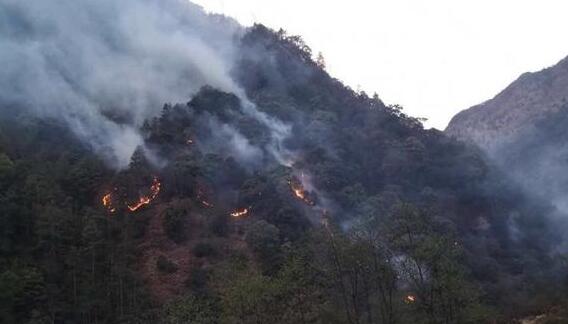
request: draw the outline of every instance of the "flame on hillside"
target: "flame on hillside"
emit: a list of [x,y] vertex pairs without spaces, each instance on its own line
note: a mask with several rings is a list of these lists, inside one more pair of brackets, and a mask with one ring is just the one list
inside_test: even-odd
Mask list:
[[112,213],[116,211],[116,208],[112,206],[112,194],[110,193],[106,193],[102,198],[102,202],[103,206],[107,208],[108,211]]
[[315,201],[311,198],[309,192],[307,192],[301,182],[294,178],[294,179],[288,181],[290,187],[295,197],[301,200],[305,203],[311,206],[315,206]]
[[416,296],[415,296],[411,294],[410,294],[406,296],[405,297],[404,299],[406,303],[412,303],[416,302]]
[[248,214],[249,212],[249,208],[241,208],[243,209],[238,209],[231,213],[229,214],[233,217],[237,217],[236,218],[244,216]]
[[147,195],[141,196],[137,202],[131,205],[127,203],[127,208],[132,212],[136,211],[137,210],[143,206],[148,204],[157,197],[158,193],[160,192],[161,184],[157,178],[158,177],[154,177],[153,182],[150,188],[150,193]]

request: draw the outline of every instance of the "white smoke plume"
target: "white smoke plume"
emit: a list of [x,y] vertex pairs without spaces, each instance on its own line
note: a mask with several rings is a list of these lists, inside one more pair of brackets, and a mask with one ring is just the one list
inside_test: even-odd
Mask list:
[[252,144],[240,133],[236,129],[230,125],[221,123],[218,119],[208,115],[206,118],[200,120],[206,120],[208,129],[216,130],[211,135],[211,137],[202,142],[198,142],[201,151],[207,153],[228,153],[235,158],[236,161],[250,171],[260,166],[264,159],[262,150]]
[[295,155],[291,152],[284,148],[283,142],[290,135],[291,127],[257,109],[255,105],[247,99],[242,93],[240,97],[245,99],[241,101],[245,113],[246,113],[253,117],[265,126],[271,130],[271,144],[266,148],[279,164],[290,167],[295,161]]
[[235,94],[243,93],[229,75],[235,59],[236,42],[242,32],[241,27],[233,21],[223,17],[206,15],[201,8],[184,0],[60,0],[56,1],[34,0],[0,0],[0,108],[2,114],[10,114],[9,109],[25,109],[41,117],[54,118],[65,121],[72,131],[115,167],[126,167],[132,152],[143,142],[136,129],[146,118],[156,115],[164,102],[185,102],[204,84]]

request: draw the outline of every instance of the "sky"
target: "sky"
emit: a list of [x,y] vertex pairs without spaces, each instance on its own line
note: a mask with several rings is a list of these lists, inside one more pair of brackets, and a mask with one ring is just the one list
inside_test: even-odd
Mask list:
[[376,92],[386,104],[401,104],[409,115],[428,119],[424,126],[443,129],[456,113],[493,97],[524,72],[538,71],[554,64],[568,55],[568,42],[565,35],[568,30],[568,1],[562,0],[352,0],[192,0],[210,12],[222,13],[232,17],[247,27],[257,22],[276,29],[283,28],[290,34],[301,35],[315,53],[322,52],[325,58],[328,72],[353,88],[365,91],[370,95]]

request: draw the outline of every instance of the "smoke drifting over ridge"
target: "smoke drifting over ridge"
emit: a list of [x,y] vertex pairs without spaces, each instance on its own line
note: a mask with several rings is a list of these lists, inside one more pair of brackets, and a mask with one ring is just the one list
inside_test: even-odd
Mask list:
[[182,0],[104,0],[90,1],[82,0],[40,1],[0,0],[0,86],[0,106],[3,114],[10,114],[12,109],[25,109],[39,116],[64,120],[75,134],[90,145],[112,165],[118,167],[126,166],[135,148],[144,143],[136,128],[147,118],[158,114],[164,102],[185,102],[200,88],[205,85],[236,94],[251,113],[267,124],[273,123],[246,100],[244,93],[230,76],[236,55],[236,44],[242,32],[241,26],[226,17],[208,15],[198,6]]

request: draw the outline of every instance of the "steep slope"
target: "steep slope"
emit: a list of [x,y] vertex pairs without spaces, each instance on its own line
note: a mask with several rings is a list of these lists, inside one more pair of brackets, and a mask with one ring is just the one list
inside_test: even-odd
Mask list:
[[142,140],[125,169],[113,169],[103,155],[69,129],[68,121],[56,117],[40,119],[25,109],[0,120],[0,253],[0,314],[10,322],[111,323],[460,323],[487,321],[509,323],[513,317],[542,314],[542,309],[564,300],[566,280],[555,257],[556,237],[541,215],[553,213],[548,205],[526,195],[486,161],[483,152],[434,130],[425,130],[418,119],[405,115],[399,106],[387,106],[377,97],[354,91],[329,75],[300,38],[256,24],[235,40],[230,87],[207,83],[180,103],[177,94],[169,104],[148,109],[156,112],[137,127],[127,118],[104,116],[117,127],[133,128]]
[[539,120],[558,111],[566,102],[568,95],[568,58],[565,58],[554,66],[535,73],[526,73],[522,75],[514,82],[494,98],[483,103],[458,113],[450,122],[445,132],[451,136],[461,139],[471,141],[490,152],[494,152],[507,143],[515,140],[527,130],[533,128]]
[[498,165],[530,194],[549,201],[564,213],[568,210],[565,198],[568,194],[568,136],[566,129],[566,123],[568,116],[568,57],[554,66],[535,73],[526,73],[494,98],[480,105],[461,112],[454,117],[445,132],[449,135],[464,140],[474,142],[487,152],[494,162]]

